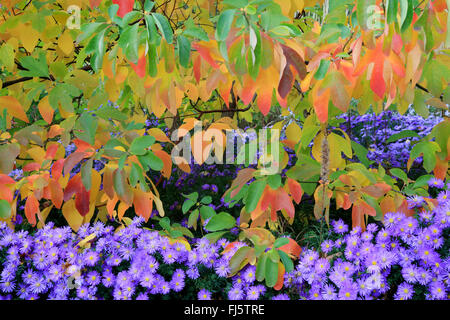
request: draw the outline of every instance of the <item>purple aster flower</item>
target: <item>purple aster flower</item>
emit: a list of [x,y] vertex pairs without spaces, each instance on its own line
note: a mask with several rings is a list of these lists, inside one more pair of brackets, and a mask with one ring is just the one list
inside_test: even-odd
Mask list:
[[358,291],[358,285],[352,281],[348,280],[343,283],[340,288],[338,295],[338,299],[341,300],[356,300]]
[[344,222],[343,220],[339,219],[339,220],[332,222],[332,223],[334,230],[335,233],[340,234],[346,233],[348,231],[348,227]]
[[211,300],[211,292],[206,289],[201,289],[198,293],[197,296],[199,301],[200,300]]
[[242,277],[245,282],[250,284],[254,282],[255,280],[256,267],[254,266],[248,266],[243,273],[243,275]]
[[399,300],[407,300],[411,299],[414,293],[414,290],[412,285],[408,283],[404,282],[398,286],[398,288],[396,294],[394,295],[394,299]]
[[334,246],[334,244],[332,240],[325,240],[321,245],[321,249],[324,253],[328,253],[332,251]]
[[260,295],[260,290],[255,286],[251,286],[247,289],[246,294],[247,300],[258,300]]
[[434,281],[436,282],[432,282],[429,287],[431,295],[432,298],[438,300],[445,300],[447,296],[447,291],[445,287],[442,282],[438,281]]
[[229,300],[243,300],[244,298],[244,294],[241,286],[237,285],[239,286],[233,286],[228,293],[228,296]]
[[289,296],[287,294],[283,293],[272,297],[272,300],[290,300]]
[[432,187],[440,189],[444,188],[444,182],[440,179],[433,177],[435,178],[431,178],[428,182],[428,184],[431,188]]

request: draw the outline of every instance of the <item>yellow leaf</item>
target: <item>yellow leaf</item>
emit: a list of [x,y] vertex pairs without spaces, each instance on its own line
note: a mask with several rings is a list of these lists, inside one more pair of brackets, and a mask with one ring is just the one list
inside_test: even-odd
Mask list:
[[39,32],[31,27],[32,26],[21,26],[19,32],[19,38],[22,43],[23,46],[26,50],[27,51],[31,53],[34,49],[38,42],[39,38]]
[[161,200],[157,197],[155,195],[153,199],[158,211],[160,216],[163,217],[165,214],[163,206]]
[[301,135],[301,128],[294,122],[292,122],[286,129],[286,135],[288,140],[290,141],[294,141],[296,145],[300,139]]
[[69,56],[72,52],[74,48],[74,45],[73,40],[68,30],[66,30],[59,38],[57,44],[59,45],[58,46],[66,56]]
[[44,161],[46,153],[46,152],[43,148],[39,147],[34,147],[29,149],[28,148],[27,153],[30,155],[34,161],[40,164]]
[[62,209],[62,211],[63,215],[71,228],[76,232],[78,231],[81,226],[83,222],[83,218],[79,213],[75,206],[75,202],[74,199],[70,199],[70,200],[64,203]]
[[120,87],[121,86],[117,85],[116,81],[112,79],[108,79],[105,83],[105,89],[108,95],[109,100],[113,102],[116,102],[120,95]]
[[81,248],[85,248],[90,247],[89,242],[94,239],[97,235],[96,233],[92,233],[79,242],[76,246],[80,247]]

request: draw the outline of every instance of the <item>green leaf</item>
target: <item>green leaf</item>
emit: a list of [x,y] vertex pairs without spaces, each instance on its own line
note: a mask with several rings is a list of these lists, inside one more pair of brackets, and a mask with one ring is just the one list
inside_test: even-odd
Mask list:
[[149,0],[145,0],[144,5],[144,10],[148,12],[150,12],[153,8],[155,3],[154,2]]
[[204,197],[199,201],[203,204],[207,205],[211,203],[212,201],[212,197],[210,196],[206,196]]
[[401,26],[401,32],[404,32],[411,24],[413,17],[413,2],[410,0],[400,0],[400,6]]
[[232,216],[226,212],[222,212],[212,217],[211,218],[208,223],[205,227],[206,230],[211,231],[217,231],[226,229],[230,229],[236,226],[236,219]]
[[160,31],[167,42],[167,43],[171,44],[173,40],[173,32],[169,22],[166,17],[161,14],[157,13],[152,13],[155,23]]
[[374,0],[357,0],[356,9],[356,15],[358,23],[363,30],[367,30],[368,28],[367,23],[369,20],[369,7],[376,5],[376,1]]
[[437,143],[430,141],[423,141],[416,144],[413,148],[410,153],[410,159],[411,161],[415,159],[423,153],[423,166],[427,172],[431,172],[434,168],[436,164],[436,158],[435,153],[441,150]]
[[211,207],[207,206],[201,206],[200,209],[200,213],[203,220],[206,220],[216,215],[216,214],[215,210]]
[[104,106],[95,112],[97,116],[103,119],[107,120],[111,119],[120,121],[124,121],[128,119],[128,116],[117,109],[111,106]]
[[282,181],[281,180],[281,176],[278,174],[274,174],[276,175],[269,175],[267,178],[267,182],[270,187],[275,190],[279,188],[281,185]]
[[198,192],[194,192],[187,195],[183,194],[182,195],[182,196],[193,201],[193,202],[197,202],[199,194],[198,196]]
[[330,60],[324,59],[323,58],[320,62],[320,64],[315,74],[314,73],[314,78],[318,80],[322,80],[325,76],[328,70],[330,64]]
[[230,9],[223,11],[220,15],[218,19],[217,24],[215,35],[217,41],[224,41],[227,37],[230,31],[236,10],[234,9]]
[[363,146],[354,141],[351,141],[351,145],[356,155],[361,163],[363,164],[367,167],[368,167],[375,161],[368,160],[367,155],[369,151]]
[[165,230],[170,230],[171,228],[170,223],[170,219],[167,217],[162,218],[159,222],[160,226]]
[[20,59],[20,63],[26,70],[21,70],[17,73],[21,76],[26,77],[49,77],[49,71],[46,58],[46,55],[44,51],[40,50],[37,60],[31,56],[25,56]]
[[279,248],[289,243],[289,239],[284,237],[280,237],[282,238],[279,238],[275,241],[273,246],[276,248]]
[[0,218],[3,219],[8,219],[11,215],[11,205],[6,200],[2,199],[0,199]]
[[91,188],[92,183],[92,179],[91,177],[92,173],[93,159],[91,158],[84,162],[81,168],[81,176],[82,182],[86,190],[89,191]]
[[178,53],[179,57],[180,65],[188,69],[190,56],[191,48],[191,43],[187,38],[180,34],[177,38],[178,48]]
[[189,211],[189,210],[193,205],[194,207],[195,202],[189,199],[185,200],[182,206],[182,210],[183,214],[184,214]]
[[261,197],[263,192],[266,185],[266,181],[265,179],[261,179],[261,180],[254,181],[254,182],[250,184],[245,200],[245,210],[249,213],[255,210],[256,207]]
[[394,134],[387,139],[386,142],[386,143],[390,143],[398,140],[401,139],[409,137],[414,137],[421,138],[421,136],[414,131],[410,130],[405,130],[401,132]]
[[253,249],[247,246],[245,246],[238,249],[230,260],[229,264],[230,268],[230,276],[234,275],[240,270],[248,263],[247,256],[249,252],[249,251]]
[[144,18],[146,25],[147,30],[147,34],[148,42],[151,44],[155,45],[159,44],[161,37],[157,32],[157,31],[154,19],[153,18],[151,15],[146,15]]
[[147,148],[154,144],[155,140],[154,136],[146,135],[145,136],[141,136],[134,139],[130,146],[129,150],[131,154],[138,155],[143,155],[147,153]]
[[281,261],[283,264],[287,273],[288,273],[294,270],[294,265],[291,259],[284,251],[278,250],[278,251]]
[[429,180],[435,176],[432,175],[422,175],[416,180],[413,186],[414,189],[422,187],[427,185]]
[[228,231],[218,231],[220,232],[216,232],[208,233],[208,234],[203,237],[207,239],[212,243],[214,243],[216,242],[224,236]]
[[[189,216],[188,221],[188,227],[192,227],[196,228],[197,222],[199,215],[199,211],[198,209],[194,209]],[[189,201],[191,200],[186,200]]]
[[149,74],[151,77],[155,77],[157,74],[157,65],[158,59],[157,50],[155,45],[150,44],[147,56],[148,67],[147,67]]
[[209,38],[207,33],[200,27],[195,25],[192,19],[192,17],[185,22],[185,29],[182,34],[185,36],[204,41],[209,41]]
[[139,24],[133,24],[135,25],[125,27],[119,38],[118,45],[123,49],[126,56],[129,61],[133,63],[137,64],[139,57],[138,48],[139,50]]
[[398,168],[391,168],[390,171],[391,175],[395,176],[399,178],[406,184],[408,184],[408,178],[406,173],[402,170]]
[[273,262],[270,258],[265,260],[265,280],[266,286],[267,286],[271,288],[275,286],[277,282],[278,278],[278,262]]
[[263,281],[265,277],[265,268],[267,257],[267,253],[263,253],[259,259],[258,260],[256,266],[256,273],[255,271],[256,280],[259,282]]
[[77,122],[77,126],[80,130],[76,132],[76,136],[82,140],[87,142],[92,145],[96,144],[95,143],[95,135],[97,130],[98,124],[98,119],[91,114],[86,112],[82,114]]
[[396,21],[397,20],[397,16],[398,0],[387,0],[386,4],[387,12],[386,11],[387,20],[388,24],[389,24]]

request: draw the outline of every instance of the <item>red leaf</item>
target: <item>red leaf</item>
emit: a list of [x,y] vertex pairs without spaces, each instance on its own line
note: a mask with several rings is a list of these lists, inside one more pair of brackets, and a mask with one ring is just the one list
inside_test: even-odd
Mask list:
[[80,183],[78,192],[76,193],[75,198],[75,206],[81,216],[85,216],[89,213],[90,201],[90,191],[87,191],[82,183]]
[[219,68],[219,66],[216,62],[212,57],[208,48],[203,46],[198,43],[193,43],[192,46],[194,49],[198,51],[202,58],[206,60],[213,68]]
[[51,199],[56,208],[60,209],[62,205],[63,201],[64,193],[61,186],[60,185],[57,181],[53,179],[49,179],[49,187],[50,191]]
[[71,154],[65,159],[64,164],[64,175],[66,175],[71,172],[71,171],[75,166],[77,164],[84,158],[85,154],[85,152],[78,152],[78,151]]
[[144,78],[146,74],[146,57],[147,56],[143,55],[138,59],[138,63],[136,64],[135,64],[131,62],[130,63],[131,66],[138,76],[140,78]]
[[74,194],[78,192],[80,188],[81,183],[82,184],[80,172],[70,179],[67,185],[64,190],[64,198],[63,196],[64,201],[68,201],[73,195]]
[[134,4],[135,1],[133,0],[112,0],[113,3],[119,5],[119,9],[117,13],[118,16],[122,18],[129,12],[132,11]]
[[54,180],[59,180],[59,179],[61,176],[63,168],[64,162],[66,160],[62,159],[59,159],[53,163],[51,171],[52,178],[56,179]]
[[302,80],[306,77],[307,73],[306,65],[302,57],[293,49],[285,45],[281,45],[283,50],[283,52],[286,58],[287,66],[292,65],[295,69]]
[[52,144],[47,147],[45,159],[53,159],[55,156],[59,146],[59,144],[55,143],[56,144]]
[[100,4],[102,0],[90,0],[90,4],[92,8],[98,7]]
[[287,64],[284,69],[283,73],[278,86],[278,92],[283,99],[286,98],[292,88],[294,81],[294,76],[292,72],[289,64]]
[[40,164],[39,164],[35,162],[31,163],[29,163],[24,166],[23,169],[24,172],[38,171],[41,167]]

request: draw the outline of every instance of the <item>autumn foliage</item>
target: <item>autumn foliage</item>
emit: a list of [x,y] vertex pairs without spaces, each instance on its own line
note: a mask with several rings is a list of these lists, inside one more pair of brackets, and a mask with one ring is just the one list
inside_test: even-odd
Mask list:
[[[380,221],[387,212],[398,211],[412,215],[405,198],[414,194],[424,195],[430,206],[434,205],[421,181],[406,176],[415,158],[423,157],[423,169],[441,179],[447,178],[450,155],[450,121],[446,117],[429,135],[414,145],[407,168],[399,169],[407,179],[398,184],[399,171],[364,163],[364,147],[354,143],[345,131],[334,127],[336,117],[348,111],[352,103],[361,115],[370,109],[377,112],[390,108],[404,114],[410,107],[420,114],[430,107],[446,110],[450,99],[448,84],[450,77],[448,0],[409,1],[403,0],[344,0],[322,1],[300,0],[153,1],[145,0],[53,0],[43,1],[2,0],[0,26],[0,218],[11,224],[22,202],[28,223],[38,228],[43,226],[51,210],[58,209],[74,232],[94,218],[125,223],[124,214],[131,211],[148,221],[154,208],[162,218],[167,215],[166,204],[161,201],[161,181],[170,177],[173,167],[189,174],[191,165],[183,162],[175,163],[171,156],[173,131],[194,133],[195,124],[201,120],[204,134],[211,130],[239,129],[239,119],[252,123],[278,112],[285,117],[272,125],[287,134],[280,144],[296,153],[296,163],[285,174],[281,173],[287,164],[287,151],[280,147],[280,172],[268,176],[261,173],[262,167],[242,169],[224,197],[238,197],[245,205],[240,214],[240,239],[249,245],[239,249],[231,262],[234,273],[248,263],[271,269],[275,276],[266,280],[270,286],[281,289],[286,260],[298,257],[301,247],[293,240],[281,240],[272,234],[282,219],[292,224],[296,216],[296,208],[306,193],[315,200],[314,217],[328,221],[330,207],[347,210],[352,217],[353,226],[365,227],[369,217]],[[211,138],[192,151],[198,165],[204,162],[203,152],[216,144]],[[150,117],[158,117],[169,130],[168,134],[159,128],[147,128],[145,124]],[[19,181],[8,176],[14,169],[23,169],[24,175]],[[68,157],[64,148],[73,143],[76,148]],[[97,171],[93,161],[103,161],[104,167]],[[159,173],[160,181],[150,178],[149,171]],[[80,9],[68,13],[70,6]],[[79,18],[79,27],[73,26]]]

